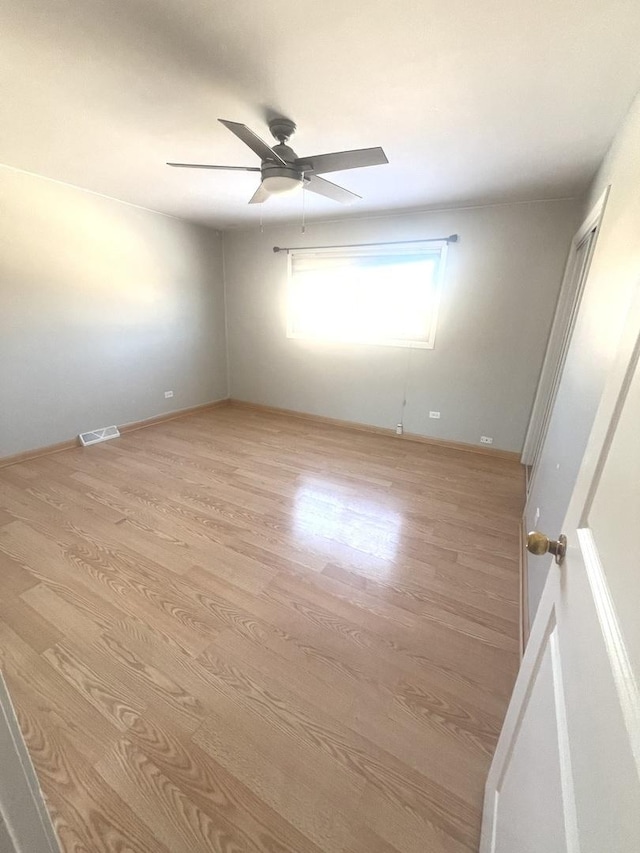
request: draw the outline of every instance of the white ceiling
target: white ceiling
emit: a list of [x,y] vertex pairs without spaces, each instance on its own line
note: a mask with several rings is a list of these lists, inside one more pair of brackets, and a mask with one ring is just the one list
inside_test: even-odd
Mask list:
[[176,170],[163,165],[168,160],[259,166],[258,158],[216,120],[220,117],[246,123],[271,143],[265,118],[277,112],[295,120],[299,129],[291,143],[300,156],[382,144],[391,164],[325,176],[365,197],[349,208],[307,193],[307,215],[314,218],[467,203],[572,196],[583,192],[640,83],[640,2],[630,0],[344,0],[3,0],[0,15],[0,162],[154,209],[219,227],[257,222],[262,208],[265,221],[300,217],[300,198],[272,199],[263,206],[246,204],[257,185],[257,174]]

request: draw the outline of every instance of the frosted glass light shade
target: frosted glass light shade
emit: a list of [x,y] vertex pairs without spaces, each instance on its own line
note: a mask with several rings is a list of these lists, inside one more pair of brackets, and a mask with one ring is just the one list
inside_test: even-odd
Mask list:
[[283,195],[292,193],[298,190],[302,185],[302,179],[286,176],[267,176],[262,180],[262,185],[265,190],[271,194]]

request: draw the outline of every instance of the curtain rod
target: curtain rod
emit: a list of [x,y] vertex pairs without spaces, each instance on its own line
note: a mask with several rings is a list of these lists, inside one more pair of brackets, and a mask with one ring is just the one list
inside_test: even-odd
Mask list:
[[406,240],[352,244],[341,244],[317,246],[285,247],[273,246],[273,253],[284,252],[288,252],[295,250],[329,249],[334,248],[351,248],[375,246],[395,245],[436,242],[456,243],[459,238],[458,234],[452,234],[447,237],[422,239],[418,240]]

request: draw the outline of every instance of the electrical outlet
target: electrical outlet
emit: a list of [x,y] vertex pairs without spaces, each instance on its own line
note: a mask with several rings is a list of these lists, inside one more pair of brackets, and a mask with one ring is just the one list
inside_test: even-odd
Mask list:
[[486,444],[492,444],[493,442],[493,438],[488,436],[481,436],[480,441],[481,443]]
[[174,394],[173,390],[167,390],[169,391],[165,391],[164,394],[165,399],[171,398],[175,395]]
[[403,433],[403,425],[402,423],[398,423],[396,426],[395,430],[397,435],[402,435]]
[[438,419],[440,419],[441,416],[439,411],[430,411],[429,414],[429,418]]

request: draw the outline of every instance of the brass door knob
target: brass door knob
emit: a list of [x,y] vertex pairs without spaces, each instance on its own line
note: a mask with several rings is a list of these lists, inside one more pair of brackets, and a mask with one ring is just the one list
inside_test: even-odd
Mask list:
[[541,532],[536,531],[528,532],[526,546],[528,551],[533,554],[538,556],[550,553],[554,556],[556,564],[560,565],[565,557],[567,540],[565,535],[561,534],[557,540],[553,540]]

